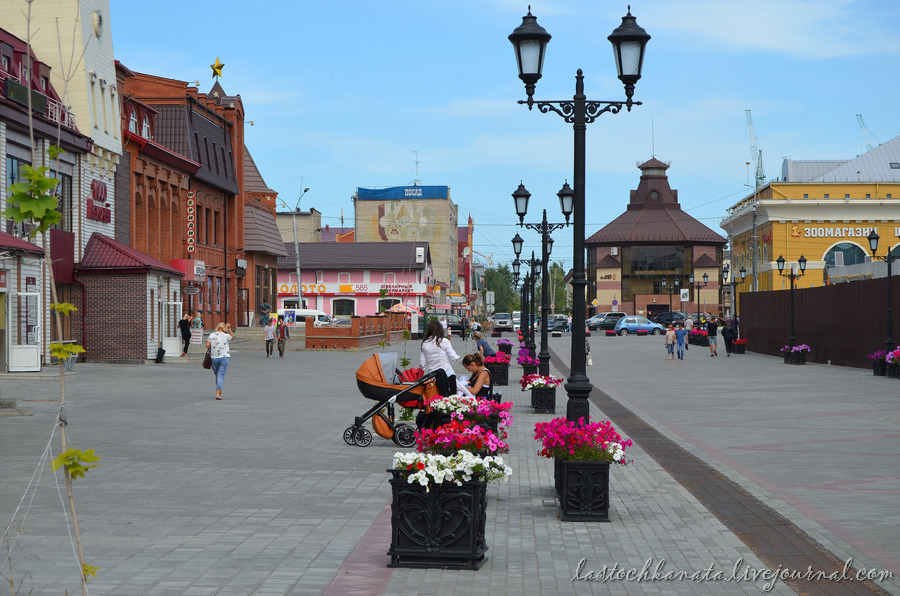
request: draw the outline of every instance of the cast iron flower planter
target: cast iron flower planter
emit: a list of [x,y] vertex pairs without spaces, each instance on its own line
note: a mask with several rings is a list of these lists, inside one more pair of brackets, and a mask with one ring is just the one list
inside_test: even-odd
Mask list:
[[535,413],[555,413],[556,408],[555,397],[556,387],[537,387],[531,389],[532,395],[532,405],[535,409]]
[[512,351],[512,344],[499,344],[498,346],[498,350],[499,352],[503,352],[509,355],[511,355]]
[[617,333],[614,331],[616,330],[605,330],[605,335],[608,336],[617,336]]
[[491,376],[491,385],[493,386],[497,385],[504,386],[508,385],[509,373],[509,364],[486,363],[485,367],[489,372]]
[[532,374],[536,374],[537,370],[537,366],[535,365],[523,365],[523,376],[526,376]]
[[555,482],[560,509],[560,520],[565,521],[584,521],[609,522],[609,473],[611,461],[587,461],[565,460],[556,458],[554,462]]
[[388,567],[459,569],[477,570],[485,563],[488,548],[485,537],[486,515],[486,483],[480,479],[474,479],[458,486],[454,483],[432,485],[429,493],[421,484],[408,484],[401,470],[388,470],[392,475],[390,482],[392,490],[391,543],[388,553],[391,558]]
[[746,344],[735,344],[733,347],[733,352],[736,354],[745,354],[746,352]]
[[797,365],[805,365],[807,358],[807,353],[803,351],[799,351],[795,352],[791,352],[791,363]]
[[873,374],[876,376],[886,376],[887,372],[887,365],[886,361],[882,360],[873,360]]
[[897,378],[900,374],[900,364],[896,363],[886,363],[886,370],[887,376],[893,378]]

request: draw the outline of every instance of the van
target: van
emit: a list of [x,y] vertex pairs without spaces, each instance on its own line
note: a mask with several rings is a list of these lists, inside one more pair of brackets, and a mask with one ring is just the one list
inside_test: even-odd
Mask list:
[[285,316],[285,321],[288,326],[305,326],[306,319],[310,317],[314,318],[314,326],[318,327],[330,325],[334,324],[334,319],[323,311],[311,309],[278,309],[276,314],[280,317]]

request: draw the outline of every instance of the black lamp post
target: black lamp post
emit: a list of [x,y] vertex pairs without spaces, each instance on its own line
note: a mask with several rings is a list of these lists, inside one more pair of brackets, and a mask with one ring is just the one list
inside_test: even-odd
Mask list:
[[887,265],[887,336],[885,342],[888,351],[894,350],[892,311],[892,262],[900,258],[892,253],[889,247],[885,256],[879,256],[875,254],[877,250],[879,239],[880,237],[873,228],[868,236],[868,238],[873,259],[885,261]]
[[[680,285],[680,281],[677,277],[673,281],[672,286],[668,288],[669,300],[669,312],[673,311],[672,310],[672,296],[675,290],[676,292]],[[667,279],[663,278],[660,283],[661,287],[665,291],[667,287]]]
[[779,273],[783,277],[790,279],[790,333],[789,344],[792,349],[795,344],[795,328],[794,321],[795,317],[794,310],[794,291],[795,281],[804,275],[807,263],[807,259],[802,254],[798,261],[799,269],[799,273],[794,273],[791,266],[788,273],[784,273],[785,260],[781,254],[776,261]]
[[578,69],[576,75],[575,94],[571,100],[536,101],[533,97],[536,83],[541,78],[545,51],[551,35],[539,25],[530,10],[521,23],[508,38],[514,46],[520,78],[525,84],[527,99],[518,102],[532,108],[535,102],[542,113],[554,112],[573,125],[574,135],[573,192],[573,230],[574,240],[573,263],[573,326],[571,356],[571,374],[566,385],[568,397],[567,420],[590,419],[588,398],[592,388],[585,366],[585,291],[587,283],[585,272],[585,210],[586,126],[605,112],[619,113],[623,106],[629,111],[633,105],[641,104],[632,100],[635,83],[640,79],[645,47],[650,37],[636,22],[630,11],[622,19],[622,23],[607,37],[613,46],[618,76],[624,85],[626,97],[625,101],[589,101],[584,94],[583,71]]
[[525,223],[524,218],[527,213],[528,205],[531,194],[521,182],[513,195],[516,212],[520,221],[520,226],[537,231],[541,234],[542,244],[541,275],[541,332],[539,360],[539,374],[544,375],[549,375],[549,363],[550,357],[547,345],[547,329],[549,308],[549,282],[548,265],[553,243],[549,233],[569,225],[569,219],[572,212],[573,193],[567,182],[557,194],[559,198],[562,212],[566,219],[566,223],[548,223],[546,209],[543,210],[542,223]]
[[702,276],[703,281],[702,285],[698,280],[696,284],[694,282],[694,276],[692,273],[689,277],[689,283],[695,287],[695,299],[697,303],[697,316],[698,326],[700,323],[700,300],[699,291],[708,284],[708,274],[704,273],[703,278]]
[[727,284],[731,286],[731,291],[730,295],[731,301],[731,317],[737,317],[736,286],[744,281],[746,277],[747,271],[745,267],[741,267],[739,271],[740,275],[740,282],[737,281],[737,276],[733,275],[730,284],[728,281],[730,270],[729,264],[725,264],[723,268],[723,281]]

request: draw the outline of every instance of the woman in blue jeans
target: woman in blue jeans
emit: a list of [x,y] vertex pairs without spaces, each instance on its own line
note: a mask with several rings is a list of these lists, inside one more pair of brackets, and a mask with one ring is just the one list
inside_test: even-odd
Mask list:
[[216,325],[216,331],[210,334],[205,346],[211,350],[212,369],[215,375],[216,383],[216,400],[222,400],[222,388],[229,360],[230,354],[229,342],[235,337],[229,323],[221,322]]

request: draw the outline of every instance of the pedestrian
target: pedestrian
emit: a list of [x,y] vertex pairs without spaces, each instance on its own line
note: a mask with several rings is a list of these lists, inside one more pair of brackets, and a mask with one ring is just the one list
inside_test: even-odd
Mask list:
[[186,311],[183,317],[178,324],[181,334],[183,342],[183,351],[180,357],[187,357],[187,354],[192,334],[191,329],[191,318],[189,313]]
[[717,356],[718,339],[717,334],[718,325],[714,317],[709,317],[707,324],[707,329],[710,351],[710,357]]
[[286,346],[286,342],[290,340],[289,329],[286,324],[283,316],[278,316],[278,322],[276,331],[277,345],[279,356],[283,358]]
[[674,360],[675,352],[676,334],[672,324],[669,324],[665,336],[665,344],[668,355],[668,360]]
[[462,316],[460,324],[461,328],[461,336],[464,340],[466,339],[469,326],[468,319],[466,316]]
[[437,373],[437,390],[442,397],[456,394],[456,377],[451,362],[460,359],[453,349],[450,340],[445,338],[443,327],[438,321],[432,321],[427,328],[420,349],[420,366],[426,374]]
[[572,322],[572,316],[570,313],[567,317],[567,332],[571,334]]
[[473,353],[463,357],[462,364],[470,373],[467,383],[466,388],[473,396],[480,397],[485,397],[492,394],[492,384],[490,371],[487,370],[484,365],[484,359],[480,353]]
[[273,350],[277,328],[277,324],[274,320],[270,319],[264,327],[264,333],[266,357],[271,359],[273,356]]
[[199,310],[195,311],[195,316],[192,322],[192,328],[200,331],[201,335],[204,327],[203,320],[201,314]]
[[234,334],[229,323],[221,322],[217,324],[215,332],[211,333],[208,338],[205,346],[211,350],[211,354],[212,369],[214,373],[216,382],[216,400],[223,400],[222,389],[230,356],[230,351],[229,342],[234,338]]
[[684,353],[687,346],[687,332],[680,323],[675,330],[677,350],[678,359],[684,359]]
[[479,352],[483,357],[494,356],[496,355],[496,352],[483,337],[482,333],[479,331],[473,331],[473,337],[476,342],[476,346]]
[[585,330],[585,364],[589,366],[592,365],[591,351],[589,341],[587,335],[589,332],[587,328]]
[[448,330],[448,324],[446,318],[447,317],[441,317],[440,320],[440,324],[443,330],[443,336],[445,337],[449,337]]
[[[693,317],[689,316],[685,318],[684,329],[688,337],[690,337],[690,333],[693,327]],[[685,346],[685,350],[689,350],[689,341]]]
[[270,319],[269,314],[271,310],[271,306],[268,302],[264,300],[260,307],[259,326],[265,326],[269,323]]
[[740,338],[740,322],[738,317],[736,314],[732,316],[732,326],[734,329],[734,338],[736,339]]
[[736,338],[736,333],[733,324],[733,319],[730,318],[725,320],[725,324],[722,328],[721,333],[726,349],[726,356],[730,357],[733,347],[734,341]]

